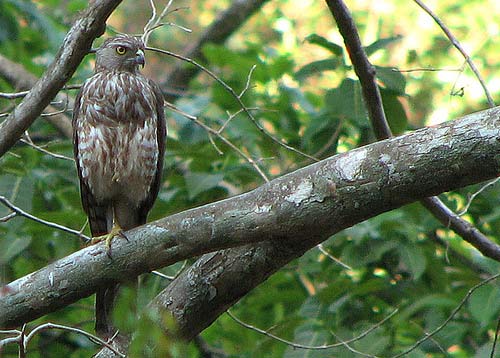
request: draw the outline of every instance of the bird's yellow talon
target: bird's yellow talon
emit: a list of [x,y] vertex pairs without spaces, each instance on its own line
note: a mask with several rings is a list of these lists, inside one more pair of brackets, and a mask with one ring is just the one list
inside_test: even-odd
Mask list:
[[105,241],[105,245],[107,249],[107,253],[111,258],[111,246],[113,238],[116,236],[122,237],[128,241],[127,237],[124,233],[122,229],[119,225],[115,224],[109,233],[104,235],[99,236],[91,238],[91,244],[95,244],[101,242],[101,241]]

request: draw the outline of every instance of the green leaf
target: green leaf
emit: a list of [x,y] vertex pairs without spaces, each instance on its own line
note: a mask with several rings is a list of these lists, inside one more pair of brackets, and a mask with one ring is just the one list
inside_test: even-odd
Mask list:
[[325,104],[328,112],[340,118],[349,119],[359,124],[366,125],[367,123],[367,116],[362,97],[361,88],[359,82],[350,78],[346,78],[342,82],[339,87],[333,89],[328,91],[325,96]]
[[31,244],[31,237],[20,236],[16,237],[9,235],[9,237],[3,237],[0,241],[0,266],[6,264]]
[[325,155],[330,154],[334,154],[336,150],[338,141],[338,136],[334,141],[330,143],[332,136],[338,129],[340,122],[338,118],[326,113],[322,113],[313,117],[302,136],[303,148],[305,148],[307,153],[316,153],[324,148],[326,144],[330,144],[329,148],[326,148]]
[[491,285],[485,285],[477,289],[470,298],[468,303],[468,307],[474,319],[483,327],[489,324],[492,319],[497,316],[500,309],[498,303],[500,300],[500,290],[497,286]]
[[188,192],[189,198],[192,200],[198,195],[203,192],[211,189],[217,187],[222,180],[224,176],[221,174],[213,174],[198,172],[190,172],[185,174],[186,186]]
[[341,260],[345,263],[355,268],[360,268],[367,264],[381,260],[383,255],[397,248],[398,244],[396,241],[391,241],[375,240],[371,239],[363,242],[361,244],[348,246],[342,253]]
[[437,308],[441,308],[450,309],[455,307],[458,303],[447,295],[441,294],[430,294],[416,299],[411,305],[400,312],[395,318],[396,321],[401,322],[407,321],[411,317],[418,312],[427,308],[430,307],[433,309]]
[[397,35],[397,36],[379,39],[364,48],[365,52],[366,52],[367,56],[369,56],[373,54],[379,50],[385,48],[389,45],[400,40],[402,37],[401,35]]
[[416,245],[403,244],[403,245],[398,246],[398,250],[401,260],[411,273],[414,280],[418,280],[426,269],[426,259],[425,255],[421,252],[420,248]]
[[[358,351],[367,353],[372,354],[381,354],[389,345],[391,341],[390,335],[385,333],[381,326],[379,329],[371,333],[362,339],[355,342],[354,345]],[[359,330],[355,336],[358,336],[367,330],[374,326],[371,324],[363,324],[363,328]]]
[[[293,341],[299,344],[311,346],[317,346],[326,344],[332,341],[331,334],[325,329],[312,320],[308,320],[307,322],[297,328],[294,335]],[[285,353],[284,357],[291,358],[328,358],[332,357],[331,350],[311,350],[297,349],[290,347],[288,347]]]
[[314,75],[320,74],[323,72],[337,69],[342,63],[339,59],[335,58],[328,59],[315,61],[314,61],[300,68],[295,74],[296,79],[299,81],[303,81],[308,77]]
[[392,131],[396,135],[402,134],[407,128],[408,122],[407,114],[405,110],[398,97],[391,92],[381,89],[380,91],[387,120]]
[[18,25],[16,21],[15,22],[16,16],[15,14],[6,3],[0,2],[0,24],[3,24],[0,28],[0,43],[8,40],[13,41],[18,37]]
[[281,85],[279,89],[290,97],[290,101],[295,102],[297,102],[301,107],[303,109],[310,114],[316,113],[316,111],[314,107],[308,99],[301,90],[297,88],[291,87],[285,85]]
[[319,35],[315,34],[308,35],[305,40],[309,43],[314,44],[315,44],[328,50],[333,54],[337,56],[343,56],[343,50],[342,46],[341,46],[329,41],[325,38]]
[[406,84],[406,80],[404,76],[398,71],[391,67],[387,67],[375,66],[376,72],[377,77],[380,82],[382,82],[384,88],[390,91],[392,91],[396,94],[401,96],[406,94],[405,91]]

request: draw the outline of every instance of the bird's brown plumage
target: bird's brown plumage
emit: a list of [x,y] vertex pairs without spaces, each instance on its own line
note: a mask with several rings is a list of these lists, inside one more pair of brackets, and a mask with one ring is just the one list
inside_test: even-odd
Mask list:
[[[125,231],[145,223],[147,215],[157,197],[160,185],[165,145],[166,129],[163,108],[163,96],[158,86],[139,72],[139,66],[144,65],[144,46],[140,40],[128,35],[119,35],[105,41],[96,52],[95,74],[84,83],[76,99],[73,116],[73,138],[75,159],[79,178],[82,204],[88,217],[92,235],[94,237],[109,233],[115,222]],[[96,331],[103,335],[111,334],[110,314],[117,286],[115,282],[110,282],[96,293]]]

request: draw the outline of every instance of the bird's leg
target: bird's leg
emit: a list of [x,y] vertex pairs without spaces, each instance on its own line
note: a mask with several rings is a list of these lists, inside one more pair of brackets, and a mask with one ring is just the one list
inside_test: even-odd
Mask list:
[[115,222],[111,230],[108,234],[100,235],[102,236],[93,237],[91,240],[91,244],[95,244],[102,241],[105,241],[107,249],[107,253],[110,258],[111,256],[111,244],[114,237],[117,236],[121,237],[127,240],[128,242],[128,239],[121,227],[116,223]]

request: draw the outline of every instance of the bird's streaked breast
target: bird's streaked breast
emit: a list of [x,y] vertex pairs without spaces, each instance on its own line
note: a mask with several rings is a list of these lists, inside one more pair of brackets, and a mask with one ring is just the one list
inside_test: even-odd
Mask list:
[[[82,93],[80,114],[75,123],[78,127],[78,148],[77,157],[82,177],[95,197],[101,200],[109,199],[118,195],[129,196],[138,204],[147,196],[156,171],[158,160],[157,115],[154,91],[143,81],[132,74],[112,73],[98,73],[87,81]],[[139,192],[143,197],[138,197]]]

